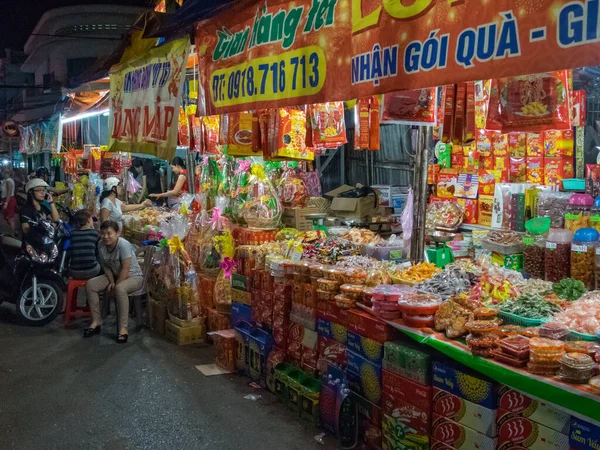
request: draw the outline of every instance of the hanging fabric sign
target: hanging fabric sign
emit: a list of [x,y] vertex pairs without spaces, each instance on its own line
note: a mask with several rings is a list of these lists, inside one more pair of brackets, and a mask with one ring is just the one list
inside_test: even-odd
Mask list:
[[189,39],[184,38],[154,49],[133,60],[114,66],[110,73],[110,110],[109,128],[111,140],[110,151],[151,154],[163,159],[170,160],[174,157],[177,143],[177,121],[181,100],[181,93],[185,77],[186,65],[190,48]]
[[464,81],[530,74],[597,64],[600,47],[600,0],[297,0],[293,2],[281,0],[249,0],[217,16],[197,24],[196,37],[200,75],[199,112],[204,115],[271,107],[344,100],[402,90],[432,87]]

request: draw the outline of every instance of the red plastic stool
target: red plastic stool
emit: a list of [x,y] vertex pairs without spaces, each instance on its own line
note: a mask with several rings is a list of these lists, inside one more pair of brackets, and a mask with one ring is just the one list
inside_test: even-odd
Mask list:
[[69,322],[76,317],[90,317],[91,313],[88,306],[81,307],[77,305],[78,293],[78,289],[86,286],[88,280],[75,280],[73,279],[68,281],[67,295],[64,316],[64,327],[68,326]]

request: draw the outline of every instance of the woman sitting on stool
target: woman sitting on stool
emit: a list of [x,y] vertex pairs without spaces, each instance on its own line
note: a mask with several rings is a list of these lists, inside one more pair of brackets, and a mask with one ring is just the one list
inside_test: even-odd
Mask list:
[[89,328],[84,329],[84,338],[90,337],[100,332],[102,323],[99,294],[108,288],[108,293],[114,293],[117,299],[119,328],[117,340],[118,343],[126,343],[128,339],[129,295],[143,287],[143,275],[137,260],[132,246],[127,240],[119,237],[119,223],[108,220],[101,224],[100,230],[101,234],[101,241],[99,245],[99,254],[100,262],[104,270],[104,274],[88,281],[86,286],[87,296],[92,316],[92,322]]

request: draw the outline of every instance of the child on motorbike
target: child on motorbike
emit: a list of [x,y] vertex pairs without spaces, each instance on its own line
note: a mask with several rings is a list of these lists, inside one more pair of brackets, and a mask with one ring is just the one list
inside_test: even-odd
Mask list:
[[100,273],[101,267],[98,261],[98,248],[99,234],[94,228],[93,219],[89,212],[82,210],[78,210],[74,215],[73,220],[75,229],[71,233],[69,252],[70,257],[69,268],[69,275],[75,279],[80,280],[88,280],[96,276]]

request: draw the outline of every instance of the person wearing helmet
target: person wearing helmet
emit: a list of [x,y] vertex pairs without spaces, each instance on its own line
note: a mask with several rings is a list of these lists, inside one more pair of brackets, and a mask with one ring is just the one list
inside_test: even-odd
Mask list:
[[103,223],[107,220],[111,220],[118,223],[121,228],[123,227],[122,218],[123,213],[135,211],[142,209],[146,207],[152,206],[152,202],[147,200],[139,204],[126,205],[118,199],[118,192],[121,182],[117,177],[109,177],[104,182],[103,191],[100,197],[101,210],[100,213],[100,223]]
[[53,202],[52,195],[48,192],[49,186],[45,181],[39,178],[35,178],[26,183],[27,203],[21,208],[20,215],[21,228],[25,236],[30,230],[29,221],[47,220],[50,219],[54,222],[59,222],[60,216]]
[[[35,178],[41,179],[47,183],[50,183],[50,171],[46,167],[42,166],[36,170],[35,174]],[[57,189],[49,185],[48,190],[56,196],[60,196],[68,192],[68,189]]]

